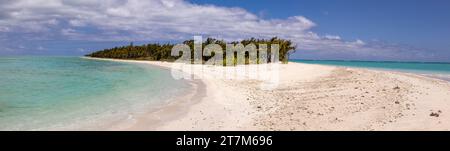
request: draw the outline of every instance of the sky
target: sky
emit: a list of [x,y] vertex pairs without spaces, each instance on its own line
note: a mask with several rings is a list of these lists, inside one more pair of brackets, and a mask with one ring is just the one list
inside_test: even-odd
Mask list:
[[0,55],[71,55],[78,56],[101,49],[128,44],[133,41],[135,45],[155,42],[166,43],[177,43],[195,36],[212,37],[227,40],[239,40],[252,37],[261,38],[269,38],[275,36],[293,41],[298,48],[291,58],[298,59],[345,60],[422,61],[450,62],[450,1],[446,0],[253,0],[115,0],[0,0]]

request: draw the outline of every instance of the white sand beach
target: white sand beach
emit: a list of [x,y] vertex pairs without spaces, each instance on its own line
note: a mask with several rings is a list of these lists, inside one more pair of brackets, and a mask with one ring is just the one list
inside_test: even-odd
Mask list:
[[[114,126],[109,130],[288,130],[363,130],[450,130],[450,82],[418,75],[398,72],[304,64],[291,62],[280,65],[280,84],[275,90],[263,90],[258,86],[262,81],[252,80],[219,79],[212,76],[205,76],[197,81],[193,82],[194,88],[188,95],[176,98],[165,107],[155,112],[136,116],[136,123],[120,127]],[[165,68],[172,68],[173,63],[152,61],[113,60],[148,64]],[[218,73],[206,73],[214,76]]]

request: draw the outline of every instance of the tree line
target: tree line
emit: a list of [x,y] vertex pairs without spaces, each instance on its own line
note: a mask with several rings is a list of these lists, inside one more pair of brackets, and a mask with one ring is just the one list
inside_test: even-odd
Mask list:
[[[141,46],[134,46],[132,42],[130,45],[101,50],[86,55],[86,56],[100,58],[128,59],[140,60],[163,61],[174,61],[180,57],[178,56],[172,56],[171,53],[172,48],[176,45],[172,44],[162,44],[156,43],[140,45]],[[202,44],[204,49],[206,45],[213,44],[217,44],[221,46],[223,51],[223,59],[226,60],[226,44],[243,44],[245,47],[249,44],[253,44],[259,49],[260,44],[266,44],[268,52],[267,59],[270,63],[271,44],[279,44],[279,60],[284,63],[288,63],[289,55],[294,53],[296,48],[290,40],[281,39],[277,37],[274,37],[270,39],[260,39],[252,38],[239,41],[235,41],[227,43],[223,40],[219,40],[212,38],[207,38]],[[193,56],[194,50],[194,40],[187,40],[182,43],[189,46],[191,51],[191,56]],[[212,56],[203,56],[201,60],[206,61],[215,55],[213,52]],[[247,52],[245,55],[245,63],[248,64],[249,55]],[[233,60],[236,60],[236,55],[235,53]],[[257,50],[258,56],[260,51]]]

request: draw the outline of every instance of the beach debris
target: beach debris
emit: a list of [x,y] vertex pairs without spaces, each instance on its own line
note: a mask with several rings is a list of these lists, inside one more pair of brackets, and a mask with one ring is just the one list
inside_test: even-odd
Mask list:
[[396,104],[400,104],[400,102],[398,101],[393,102]]
[[336,107],[331,107],[330,106],[329,111],[333,111],[335,108]]
[[439,117],[439,114],[438,113],[432,112],[430,115],[430,116]]
[[406,109],[409,110],[410,110],[410,106],[411,106],[408,102],[406,105]]
[[442,112],[443,111],[439,110],[436,112],[431,112],[430,116],[439,117],[440,116],[440,112],[441,114]]
[[397,86],[392,89],[396,90],[399,90],[400,88],[401,87]]

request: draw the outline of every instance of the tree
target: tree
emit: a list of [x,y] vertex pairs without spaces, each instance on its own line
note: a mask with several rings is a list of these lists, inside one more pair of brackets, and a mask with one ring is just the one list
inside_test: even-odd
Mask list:
[[[179,56],[175,57],[170,55],[171,49],[173,48],[174,44],[167,43],[167,44],[152,43],[144,45],[138,46],[134,46],[132,41],[130,45],[126,46],[116,47],[108,49],[97,51],[87,55],[86,56],[102,58],[130,59],[151,60],[158,60],[173,61],[179,58]],[[257,39],[252,37],[252,38],[239,41],[232,41],[227,44],[238,44],[240,43],[244,45],[253,44],[257,45],[257,49],[259,49],[259,44],[266,44],[268,47],[267,59],[271,63],[270,57],[271,51],[270,44],[279,44],[279,60],[283,62],[283,63],[287,63],[289,59],[289,55],[295,52],[295,47],[290,40],[281,39],[277,37],[274,37],[268,40],[264,39]],[[224,51],[223,56],[224,60],[226,60],[226,51],[225,53],[227,43],[223,40],[219,40],[212,38],[207,38],[205,42],[202,43],[203,48],[209,44],[217,44],[221,46]],[[182,43],[189,46],[191,50],[191,56],[193,56],[194,51],[194,40],[187,40]],[[212,56],[202,56],[203,63],[213,57],[214,53]],[[246,64],[248,64],[249,55],[245,53]],[[236,56],[231,60],[237,60]],[[257,54],[259,55],[259,51]]]

